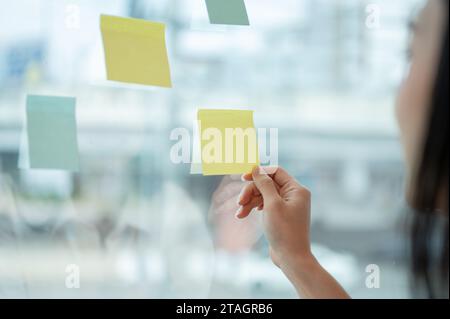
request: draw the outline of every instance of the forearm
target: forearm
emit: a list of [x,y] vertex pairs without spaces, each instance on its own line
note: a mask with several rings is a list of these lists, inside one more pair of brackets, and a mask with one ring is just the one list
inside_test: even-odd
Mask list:
[[318,262],[313,256],[306,258],[302,258],[291,262],[285,266],[280,267],[282,270],[295,287],[298,293],[301,298],[310,299],[314,298],[321,299],[346,299],[350,297],[341,286]]

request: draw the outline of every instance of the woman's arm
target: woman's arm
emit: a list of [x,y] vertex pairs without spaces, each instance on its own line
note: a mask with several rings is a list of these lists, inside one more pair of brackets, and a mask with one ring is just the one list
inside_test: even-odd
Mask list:
[[299,295],[304,298],[349,298],[349,296],[334,278],[322,267],[311,253],[309,236],[310,220],[310,210],[311,194],[306,188],[302,186],[283,169],[278,168],[274,174],[269,175],[261,168],[255,168],[251,174],[244,175],[243,179],[251,182],[245,186],[238,201],[241,206],[236,215],[237,218],[246,218],[254,208],[265,211],[263,217],[266,235],[270,244],[270,251],[273,262],[280,268],[295,287]]
[[328,299],[348,299],[350,297],[341,286],[318,262],[313,256],[308,260],[299,260],[296,264],[295,262],[288,265],[281,265],[280,267],[285,275],[289,279],[296,289],[299,296],[303,298]]

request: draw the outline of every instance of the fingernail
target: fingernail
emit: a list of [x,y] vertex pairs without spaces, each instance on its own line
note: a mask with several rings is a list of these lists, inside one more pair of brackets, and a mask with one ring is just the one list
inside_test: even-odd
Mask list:
[[244,190],[245,189],[242,189],[239,194],[237,198],[237,205],[239,206],[241,201]]
[[259,173],[262,175],[268,175],[264,168],[262,167],[259,168]]
[[239,219],[239,215],[240,215],[243,209],[242,205],[237,211],[235,215],[235,218],[238,219]]
[[246,179],[244,178],[245,174],[241,175],[241,180],[242,182],[246,182]]

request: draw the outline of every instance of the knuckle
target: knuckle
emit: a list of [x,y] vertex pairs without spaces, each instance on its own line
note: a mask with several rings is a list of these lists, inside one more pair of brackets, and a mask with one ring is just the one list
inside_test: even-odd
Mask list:
[[307,200],[310,200],[312,195],[310,190],[308,188],[304,187],[300,187],[298,191],[301,197]]
[[215,191],[212,196],[211,198],[212,204],[218,204],[219,200],[218,199],[218,193],[219,192]]

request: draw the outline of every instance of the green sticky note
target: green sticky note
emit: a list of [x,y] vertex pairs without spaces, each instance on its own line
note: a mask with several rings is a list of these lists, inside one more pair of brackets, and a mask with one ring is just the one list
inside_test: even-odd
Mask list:
[[207,8],[210,21],[211,24],[238,25],[249,25],[249,21],[244,0],[205,0]]
[[27,126],[28,148],[30,169],[49,169],[75,171],[79,171],[79,159],[77,138],[75,109],[76,99],[72,97],[40,96],[33,95],[28,95],[26,104]]

